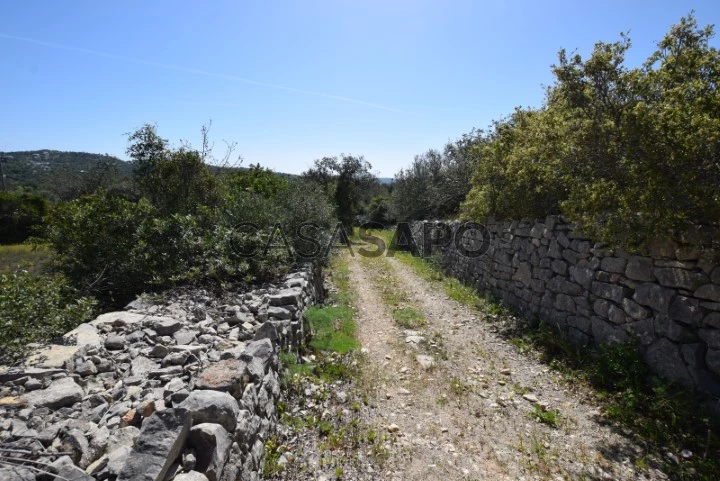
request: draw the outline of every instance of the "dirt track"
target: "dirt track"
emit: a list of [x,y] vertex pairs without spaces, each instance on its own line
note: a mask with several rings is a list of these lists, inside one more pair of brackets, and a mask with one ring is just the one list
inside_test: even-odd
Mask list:
[[[417,276],[411,268],[394,258],[367,259],[356,255],[349,261],[359,316],[359,337],[366,352],[365,385],[372,386],[374,424],[395,432],[391,457],[382,479],[423,481],[433,479],[501,480],[536,479],[667,479],[661,472],[651,469],[645,473],[635,469],[633,460],[642,455],[641,449],[629,442],[625,436],[601,424],[598,408],[586,402],[581,392],[575,392],[544,364],[518,349],[497,333],[498,326],[487,320],[486,314],[467,307],[449,298],[436,286]],[[391,307],[383,300],[382,288],[388,285],[403,294],[412,307],[423,314],[427,324],[414,332],[408,332],[393,320]],[[537,420],[536,411],[558,412],[554,427]],[[423,367],[417,360],[417,355],[432,355],[434,367]]]

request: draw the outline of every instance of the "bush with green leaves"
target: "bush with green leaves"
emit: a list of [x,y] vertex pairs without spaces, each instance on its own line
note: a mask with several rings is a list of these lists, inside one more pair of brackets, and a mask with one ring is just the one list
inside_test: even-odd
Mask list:
[[421,155],[416,156],[411,166],[395,175],[390,199],[388,216],[399,221],[447,218],[457,216],[460,206],[471,187],[472,172],[485,140],[481,132],[473,131],[454,142],[447,144],[442,152],[432,149]]
[[101,298],[104,303],[114,304],[123,302],[135,291],[148,283],[146,259],[135,254],[143,242],[140,238],[140,227],[152,220],[153,208],[145,199],[135,202],[104,193],[99,193],[57,205],[46,218],[45,240],[51,244],[54,253],[52,264],[56,270],[63,273],[79,291]]
[[42,223],[42,218],[46,214],[48,207],[47,201],[40,196],[19,191],[4,191],[0,193],[0,244],[11,244],[25,242],[32,234],[34,229]]
[[[194,214],[179,214],[163,215],[145,199],[136,202],[102,193],[59,205],[48,217],[45,237],[53,247],[54,255],[53,264],[56,269],[66,275],[78,289],[101,300],[104,305],[115,306],[121,305],[143,290],[155,290],[182,283],[208,281],[216,282],[266,279],[289,264],[290,258],[286,251],[279,249],[270,250],[264,255],[263,249],[271,232],[267,229],[246,233],[235,228],[238,221],[253,221],[266,228],[278,217],[271,217],[273,210],[263,201],[243,202],[241,211],[246,214],[242,219],[227,217],[217,209],[202,209]],[[256,252],[257,256],[245,257],[246,252]]]
[[17,271],[13,273],[0,275],[0,363],[11,364],[22,356],[28,343],[48,341],[65,333],[81,323],[90,319],[94,310],[95,301],[79,296],[62,275],[34,275],[24,271]]
[[[216,176],[202,161],[204,155],[187,147],[171,150],[150,126],[131,136],[136,141],[127,151],[137,158],[136,182],[143,197],[136,200],[101,191],[56,206],[48,216],[44,237],[52,246],[54,254],[53,267],[67,277],[77,289],[100,300],[107,308],[122,305],[138,293],[190,282],[247,282],[271,279],[284,273],[295,262],[305,260],[302,255],[325,242],[335,223],[333,210],[323,190],[313,183],[301,180],[289,180],[259,166],[221,178]],[[311,254],[315,257],[325,253],[317,248]]]
[[367,221],[381,224],[385,226],[391,225],[395,223],[395,219],[392,213],[391,214],[392,204],[391,197],[383,195],[378,195],[373,197],[365,209]]
[[326,191],[328,198],[332,200],[335,207],[336,216],[344,227],[346,232],[351,233],[357,215],[362,214],[362,204],[371,198],[379,183],[371,171],[372,165],[361,156],[355,156],[343,154],[339,157],[325,157],[314,161],[314,166],[302,174],[303,179],[319,186]]
[[558,64],[554,66],[555,84],[548,88],[544,105],[538,109],[518,109],[509,117],[494,124],[478,157],[472,188],[463,206],[464,216],[479,220],[491,215],[501,219],[520,218],[540,218],[550,214],[562,213],[581,223],[587,233],[602,240],[634,245],[651,236],[671,236],[693,223],[720,223],[720,159],[720,53],[708,44],[713,35],[712,25],[701,29],[691,14],[672,27],[656,50],[641,67],[630,68],[625,65],[625,55],[631,45],[626,35],[617,43],[598,43],[588,59],[561,51]]

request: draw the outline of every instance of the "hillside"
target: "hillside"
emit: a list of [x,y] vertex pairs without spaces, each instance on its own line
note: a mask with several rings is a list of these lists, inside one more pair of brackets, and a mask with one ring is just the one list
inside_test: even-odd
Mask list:
[[131,163],[106,154],[97,154],[82,152],[67,152],[52,150],[37,150],[0,153],[7,189],[14,189],[18,187],[23,187],[50,197],[60,197],[75,185],[86,175],[98,175],[100,170],[118,177],[117,182],[131,174]]
[[[83,183],[89,177],[97,178],[103,176],[113,185],[119,184],[128,179],[132,172],[132,163],[107,154],[99,154],[83,152],[70,152],[45,149],[32,151],[0,152],[0,159],[5,176],[6,188],[10,190],[21,187],[43,195],[51,199],[63,198],[77,186]],[[247,167],[225,167],[211,166],[211,171],[219,173],[230,170],[243,169]],[[382,185],[392,184],[393,178],[377,178]],[[293,174],[278,173],[288,177],[297,177]]]

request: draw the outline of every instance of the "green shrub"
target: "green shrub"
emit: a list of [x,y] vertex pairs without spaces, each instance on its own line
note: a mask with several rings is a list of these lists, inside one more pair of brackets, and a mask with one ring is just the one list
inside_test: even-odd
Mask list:
[[[276,201],[280,214],[277,220],[282,226],[295,255],[298,261],[302,259],[315,250],[323,256],[314,258],[317,263],[326,264],[329,258],[326,248],[338,220],[335,214],[335,209],[328,199],[320,186],[300,179],[296,179],[289,182],[286,189],[279,194]],[[315,227],[309,228],[310,223]],[[311,236],[313,240],[307,240]]]
[[502,219],[537,218],[560,212],[581,223],[587,234],[606,241],[636,245],[651,235],[670,236],[692,223],[715,223],[720,221],[720,165],[716,159],[720,147],[720,53],[708,45],[714,31],[711,26],[700,29],[692,15],[673,26],[646,63],[636,69],[625,66],[625,56],[631,44],[627,37],[616,43],[598,43],[588,59],[561,51],[558,64],[554,66],[555,84],[548,89],[544,105],[539,109],[519,109],[507,119],[495,123],[480,150],[472,187],[463,206],[464,216],[483,221],[488,215]]
[[471,187],[471,179],[474,166],[482,152],[485,139],[481,132],[473,131],[452,143],[448,143],[442,152],[432,149],[423,154],[416,156],[411,166],[395,175],[390,202],[389,217],[398,221],[453,217],[457,214],[462,203]]
[[379,195],[372,198],[366,209],[367,219],[372,222],[381,224],[384,226],[388,226],[394,223],[394,218],[390,212],[391,206],[391,197]]
[[30,237],[35,227],[40,225],[48,207],[47,201],[41,197],[36,195],[20,192],[0,192],[0,244],[13,244],[23,242]]
[[50,340],[65,333],[83,322],[89,320],[93,313],[94,301],[87,298],[79,297],[78,293],[70,287],[65,278],[59,275],[51,276],[36,276],[23,271],[17,271],[13,273],[0,275],[0,363],[12,363],[23,355],[26,344],[33,342],[41,342]]
[[[305,260],[300,254],[315,246],[313,257],[321,256],[335,222],[333,210],[324,191],[315,184],[299,180],[289,180],[259,166],[222,177],[216,176],[204,162],[208,151],[199,152],[187,146],[172,150],[157,134],[153,126],[145,126],[130,136],[131,144],[127,152],[135,161],[135,181],[142,198],[134,200],[100,191],[54,207],[46,218],[44,237],[54,252],[53,267],[60,272],[80,291],[98,298],[106,308],[121,305],[142,291],[162,289],[171,285],[193,282],[215,283],[271,280],[285,273],[294,262]],[[314,228],[299,230],[303,223],[313,223]]]
[[[133,202],[103,193],[83,197],[77,200],[57,205],[46,218],[47,224],[44,236],[52,246],[54,254],[53,265],[59,272],[63,273],[78,290],[96,296],[107,304],[122,303],[149,283],[152,277],[148,275],[147,258],[139,257],[135,254],[145,245],[140,237],[140,227],[151,220],[153,209],[147,201]],[[167,238],[162,244],[175,242]]]
[[259,164],[251,164],[249,168],[237,171],[229,175],[226,181],[232,191],[239,192],[243,191],[257,194],[266,199],[275,199],[279,193],[287,189],[288,178],[277,174],[270,169],[261,167]]
[[[66,275],[78,289],[101,300],[107,306],[120,305],[144,290],[161,288],[180,283],[207,281],[249,281],[268,278],[282,273],[291,260],[286,250],[273,249],[262,255],[270,232],[261,231],[244,234],[214,209],[200,209],[194,214],[180,214],[162,215],[145,200],[134,202],[103,193],[59,205],[48,217],[45,237],[53,246],[55,268]],[[254,212],[256,217],[264,216],[257,203],[248,212]],[[242,252],[254,252],[258,255],[246,258]]]
[[[323,194],[315,187],[299,181],[291,183],[272,200],[247,191],[226,195],[223,209],[200,206],[192,213],[165,214],[145,199],[136,202],[105,193],[98,193],[56,206],[48,216],[44,237],[52,245],[54,254],[53,266],[67,277],[78,290],[98,298],[106,307],[120,305],[144,290],[153,290],[180,283],[209,281],[214,282],[267,280],[283,274],[297,260],[295,252],[308,252],[308,242],[296,231],[301,223],[311,221],[321,228],[314,241],[318,246],[326,244],[327,235],[334,223],[332,208]],[[257,229],[244,229],[237,227],[243,223],[253,223]],[[282,234],[287,239],[287,247],[282,241]]]

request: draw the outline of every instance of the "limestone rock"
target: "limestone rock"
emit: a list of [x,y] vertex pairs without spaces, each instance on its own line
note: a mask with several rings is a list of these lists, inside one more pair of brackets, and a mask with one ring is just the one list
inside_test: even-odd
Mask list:
[[82,323],[74,329],[63,335],[63,342],[69,344],[73,344],[77,346],[90,347],[99,347],[101,343],[101,338],[95,326],[86,323]]
[[190,413],[183,409],[170,409],[155,413],[144,422],[136,443],[116,481],[162,481],[175,461],[182,451],[190,431],[191,419]]
[[270,296],[269,299],[271,307],[272,306],[297,305],[302,294],[302,290],[297,288],[288,288],[280,291],[276,294]]
[[607,299],[619,304],[625,296],[625,289],[621,286],[609,283],[595,281],[591,285],[591,292],[599,297]]
[[24,368],[8,367],[2,367],[0,370],[0,383],[10,382],[25,377],[29,377],[33,379],[40,379],[59,374],[65,374],[68,372],[64,369],[50,368],[44,368],[28,367]]
[[226,392],[237,398],[241,397],[244,387],[245,382],[244,375],[246,366],[245,362],[235,359],[226,359],[212,364],[199,373],[195,385],[197,389],[204,390],[210,390]]
[[155,318],[152,325],[154,330],[156,331],[159,336],[171,335],[178,331],[183,327],[183,323],[181,321],[171,318]]
[[232,443],[232,439],[229,433],[219,424],[207,423],[202,423],[192,427],[190,431],[188,442],[188,446],[194,448],[197,457],[195,469],[205,474],[209,481],[217,481],[221,477],[223,468],[226,462]]
[[623,258],[615,257],[604,257],[601,262],[601,269],[604,271],[614,273],[624,273],[627,261],[627,260]]
[[62,456],[50,464],[57,470],[57,475],[65,479],[81,481],[94,481],[92,477],[73,463],[72,459],[68,456]]
[[656,268],[653,270],[658,281],[662,286],[679,288],[689,290],[693,290],[699,286],[708,282],[708,278],[704,273],[700,273],[678,268]]
[[424,368],[425,369],[429,369],[435,366],[435,361],[433,357],[432,356],[420,354],[416,356],[416,360],[420,366]]
[[720,302],[720,286],[712,284],[708,284],[698,288],[694,293],[694,296],[701,299],[704,299],[716,302]]
[[52,382],[47,389],[33,391],[25,394],[23,397],[30,405],[55,409],[71,406],[75,403],[81,401],[83,396],[83,389],[75,383],[73,379],[69,377],[65,377]]
[[622,306],[624,311],[632,318],[636,320],[640,320],[644,319],[648,317],[648,311],[644,308],[632,300],[628,298],[624,298],[622,302]]
[[148,315],[142,314],[120,311],[118,312],[112,312],[103,314],[99,316],[93,321],[89,323],[98,328],[104,325],[110,325],[127,326],[141,323]]
[[660,375],[670,379],[679,381],[686,385],[692,385],[692,380],[688,372],[677,345],[665,338],[661,338],[652,344],[648,349],[645,356],[646,360],[651,368]]
[[268,315],[270,318],[282,320],[287,319],[292,319],[292,313],[287,309],[281,307],[273,306],[268,307]]
[[180,474],[175,477],[173,481],[209,481],[207,477],[203,474],[196,471],[188,471],[190,472]]
[[699,300],[683,296],[676,296],[671,303],[669,310],[669,314],[672,319],[689,324],[698,324],[702,318],[702,312],[699,305]]
[[646,283],[637,287],[633,299],[634,301],[641,305],[647,306],[663,314],[667,313],[672,297],[675,293],[673,290],[665,288],[655,284]]
[[159,366],[157,363],[144,356],[139,356],[132,360],[131,367],[131,375],[141,377],[146,377],[150,371],[156,370]]
[[0,481],[35,481],[36,479],[35,473],[32,471],[23,467],[17,466],[19,467],[2,466],[0,469]]
[[651,258],[636,256],[631,256],[628,260],[625,271],[625,275],[630,279],[640,281],[650,282],[655,281],[655,275],[653,271],[653,262]]
[[197,390],[192,392],[178,407],[186,410],[191,413],[192,423],[194,425],[205,423],[214,423],[219,424],[230,432],[234,431],[237,423],[236,419],[239,412],[239,407],[237,401],[228,393],[209,390]]
[[123,336],[113,333],[112,333],[105,339],[105,348],[109,350],[120,350],[124,349],[125,343],[125,339]]

